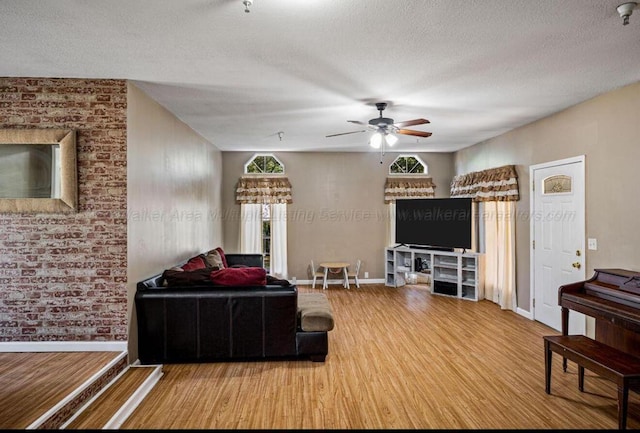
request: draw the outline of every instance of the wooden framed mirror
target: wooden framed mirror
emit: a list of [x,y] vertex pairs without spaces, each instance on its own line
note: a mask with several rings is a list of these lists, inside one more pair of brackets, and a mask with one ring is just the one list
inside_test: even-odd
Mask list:
[[77,183],[76,137],[75,131],[67,129],[0,129],[0,213],[63,213],[78,212]]

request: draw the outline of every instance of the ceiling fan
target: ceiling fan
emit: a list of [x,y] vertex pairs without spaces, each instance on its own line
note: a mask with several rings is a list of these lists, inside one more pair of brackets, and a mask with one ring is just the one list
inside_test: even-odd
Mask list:
[[371,138],[370,145],[375,148],[379,148],[383,141],[392,146],[397,140],[394,134],[410,135],[425,138],[430,137],[433,133],[415,130],[407,129],[404,127],[431,123],[426,119],[416,119],[394,123],[394,119],[383,117],[382,111],[387,107],[387,103],[381,102],[375,104],[380,114],[379,117],[371,119],[366,123],[361,121],[351,120],[347,121],[351,123],[367,126],[368,129],[328,135],[326,137],[332,137],[349,134],[365,132],[368,130],[374,131],[374,135]]

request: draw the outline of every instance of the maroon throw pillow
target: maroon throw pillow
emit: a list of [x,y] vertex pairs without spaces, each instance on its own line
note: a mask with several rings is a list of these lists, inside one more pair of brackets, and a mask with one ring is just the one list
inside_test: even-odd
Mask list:
[[212,271],[210,277],[213,283],[217,285],[232,286],[262,286],[266,285],[266,269],[259,267],[246,267],[244,268],[228,268]]
[[228,266],[224,251],[223,250],[221,247],[218,247],[214,249],[218,252],[222,260],[224,267],[227,268]]
[[185,265],[181,266],[184,271],[191,271],[206,268],[206,265],[203,258],[201,256],[197,256],[188,260],[188,261]]

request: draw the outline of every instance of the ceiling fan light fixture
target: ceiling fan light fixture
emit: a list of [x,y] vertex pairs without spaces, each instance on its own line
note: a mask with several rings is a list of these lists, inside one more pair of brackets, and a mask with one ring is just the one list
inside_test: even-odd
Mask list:
[[243,3],[245,7],[245,13],[249,13],[250,11],[250,9],[249,9],[253,2],[253,0],[243,0]]
[[419,118],[396,123],[393,119],[383,117],[383,111],[386,107],[387,103],[381,102],[375,104],[379,112],[379,117],[371,119],[367,122],[355,120],[347,120],[347,122],[365,126],[368,128],[364,130],[327,135],[326,137],[332,137],[368,131],[374,132],[369,139],[368,143],[372,148],[381,150],[381,155],[384,155],[386,145],[391,148],[399,141],[398,134],[415,136],[420,137],[428,137],[432,135],[430,132],[426,132],[410,129],[406,129],[407,126],[419,125],[431,123],[427,119]]
[[371,137],[369,142],[370,146],[374,148],[374,149],[378,149],[381,147],[383,136],[379,132],[375,132]]
[[398,137],[390,133],[385,136],[386,142],[390,147],[394,145],[398,141]]

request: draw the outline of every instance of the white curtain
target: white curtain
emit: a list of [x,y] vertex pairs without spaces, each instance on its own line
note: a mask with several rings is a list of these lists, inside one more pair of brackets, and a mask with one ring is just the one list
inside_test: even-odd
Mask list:
[[262,204],[243,204],[241,206],[240,237],[240,252],[245,254],[252,253],[262,253]]
[[395,245],[395,216],[396,208],[395,201],[393,201],[388,204],[388,211],[387,228],[386,245],[390,247]]
[[271,274],[277,278],[288,278],[287,259],[287,203],[271,204],[271,246],[270,250],[271,266]]
[[484,286],[485,298],[499,304],[502,309],[516,310],[515,278],[515,201],[487,201],[482,203],[483,212],[482,219],[484,223],[485,251],[485,281]]

